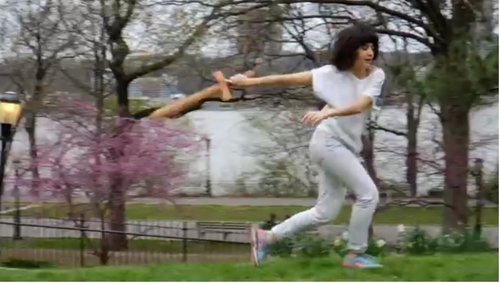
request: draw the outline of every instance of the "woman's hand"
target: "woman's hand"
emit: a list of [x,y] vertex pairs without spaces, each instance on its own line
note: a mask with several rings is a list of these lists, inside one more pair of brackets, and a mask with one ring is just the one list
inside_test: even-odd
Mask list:
[[232,76],[228,79],[226,79],[226,82],[232,87],[244,87],[250,85],[249,80],[252,79],[242,74],[237,74],[233,76]]
[[302,119],[302,122],[306,124],[306,125],[315,126],[319,124],[322,120],[335,116],[335,109],[333,108],[326,108],[320,111],[310,111],[306,113]]

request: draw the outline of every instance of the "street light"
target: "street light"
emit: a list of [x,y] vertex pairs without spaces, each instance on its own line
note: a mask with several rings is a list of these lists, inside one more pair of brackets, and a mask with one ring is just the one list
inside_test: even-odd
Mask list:
[[204,141],[205,145],[205,184],[206,194],[208,197],[212,197],[212,188],[210,172],[210,149],[211,139],[205,136],[198,136],[198,137],[194,139],[198,142]]
[[211,180],[210,155],[210,147],[211,139],[206,137],[204,138],[206,145],[206,154],[205,158],[206,162],[206,194],[210,197],[212,197],[212,187]]
[[0,212],[2,207],[2,198],[4,190],[4,184],[3,184],[5,169],[6,161],[8,156],[8,152],[10,148],[10,144],[12,140],[14,133],[22,114],[22,104],[17,93],[13,92],[6,92],[4,93],[0,93],[0,117],[1,133],[0,137],[1,141],[0,168]]
[[[19,187],[17,183],[14,186],[15,208],[14,220],[14,224],[13,239],[16,240],[20,240],[22,239],[21,232],[21,223],[20,196]],[[16,181],[17,182],[18,181],[20,176],[19,171],[19,165],[20,161],[18,159],[14,159],[12,163],[14,166]]]

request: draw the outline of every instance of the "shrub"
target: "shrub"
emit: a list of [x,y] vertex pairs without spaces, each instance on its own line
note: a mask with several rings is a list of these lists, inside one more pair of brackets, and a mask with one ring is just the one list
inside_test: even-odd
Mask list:
[[498,204],[498,182],[499,178],[498,171],[496,173],[491,176],[488,180],[486,184],[487,194],[487,199],[494,202]]
[[427,234],[427,232],[423,230],[418,227],[409,232],[405,237],[401,251],[411,254],[418,255],[422,255],[435,254],[437,247],[437,241]]
[[[366,253],[373,256],[382,256],[387,253],[389,248],[385,240],[373,238],[369,241]],[[345,231],[343,234],[335,239],[333,243],[333,250],[342,257],[348,253],[348,235]]]
[[451,233],[439,236],[437,240],[438,251],[443,252],[450,252],[454,253],[465,252],[482,252],[491,250],[491,247],[487,240],[482,236],[477,234],[473,231],[470,228],[462,232],[455,231]]
[[309,233],[302,233],[291,238],[285,239],[281,241],[271,244],[268,251],[271,256],[285,257],[289,257],[293,255],[308,257],[319,257],[328,256],[331,252],[331,243],[326,240]]
[[308,257],[321,257],[330,255],[331,250],[331,246],[330,242],[324,239],[311,234],[302,234],[297,237],[295,241],[295,247],[297,251],[298,255]]
[[294,246],[294,241],[291,239],[285,239],[283,240],[269,245],[269,255],[273,256],[284,257],[289,257],[292,255]]
[[1,263],[2,266],[12,268],[46,268],[55,266],[52,263],[44,261],[29,260],[13,258],[9,258]]

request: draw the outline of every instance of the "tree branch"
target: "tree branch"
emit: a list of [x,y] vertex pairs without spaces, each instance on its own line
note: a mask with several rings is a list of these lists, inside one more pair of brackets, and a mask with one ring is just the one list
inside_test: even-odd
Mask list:
[[372,121],[369,122],[369,127],[370,127],[375,130],[380,130],[394,134],[394,135],[406,137],[407,135],[407,133],[400,131],[395,130],[383,127]]
[[427,34],[433,37],[438,38],[439,36],[432,30],[428,24],[416,17],[411,16],[405,13],[394,10],[383,6],[374,1],[362,0],[310,0],[306,1],[296,0],[285,0],[271,1],[267,0],[266,2],[276,4],[277,1],[280,4],[306,3],[334,4],[350,6],[363,6],[371,8],[372,10],[393,16],[414,24],[424,29]]
[[382,29],[378,28],[380,29],[374,29],[379,33],[397,36],[414,39],[415,40],[427,46],[431,49],[435,49],[437,47],[436,45],[431,43],[428,39],[425,38],[409,32],[399,31],[387,29]]
[[136,70],[126,75],[126,80],[129,82],[148,73],[158,70],[174,62],[183,55],[188,48],[200,37],[208,30],[208,22],[212,18],[208,17],[200,24],[195,28],[195,30],[188,39],[185,40],[182,45],[178,47],[174,53],[157,62],[148,65],[144,65],[140,67]]

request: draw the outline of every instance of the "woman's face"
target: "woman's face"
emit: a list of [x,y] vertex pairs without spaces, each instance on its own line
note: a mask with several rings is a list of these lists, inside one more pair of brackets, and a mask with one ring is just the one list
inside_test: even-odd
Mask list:
[[357,56],[353,67],[356,69],[366,68],[370,67],[371,64],[373,64],[375,52],[374,48],[375,48],[373,44],[371,43],[367,43],[358,48],[357,53],[356,51]]

